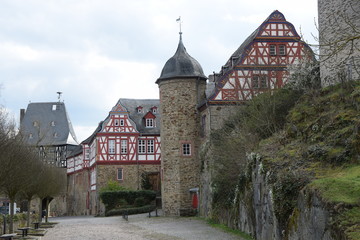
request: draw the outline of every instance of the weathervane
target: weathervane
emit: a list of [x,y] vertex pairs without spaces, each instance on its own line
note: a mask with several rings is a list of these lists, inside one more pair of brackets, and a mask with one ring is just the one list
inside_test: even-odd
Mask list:
[[177,21],[179,23],[180,33],[179,31],[180,35],[182,34],[181,27],[181,22],[182,24],[181,20],[181,16],[180,15],[178,19],[176,19],[176,23]]
[[60,103],[60,100],[62,92],[57,92],[58,96],[58,99]]

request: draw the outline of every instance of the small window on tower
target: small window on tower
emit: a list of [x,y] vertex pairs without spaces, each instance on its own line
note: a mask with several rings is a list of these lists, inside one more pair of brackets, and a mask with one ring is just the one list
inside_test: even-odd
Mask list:
[[185,156],[191,156],[191,144],[189,143],[184,143],[182,146],[182,155]]

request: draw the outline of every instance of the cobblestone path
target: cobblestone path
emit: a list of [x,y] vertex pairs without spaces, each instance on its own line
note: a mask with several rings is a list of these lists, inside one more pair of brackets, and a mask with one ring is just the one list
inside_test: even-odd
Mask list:
[[213,240],[226,240],[241,239],[241,238],[211,227],[201,220],[190,218],[146,217],[148,216],[143,214],[141,215],[130,215],[128,222],[121,217],[93,217],[89,216],[75,217],[67,217],[51,218],[50,221],[59,223],[53,228],[49,229],[45,236],[40,240],[61,240],[65,239],[84,240],[120,239],[125,240]]

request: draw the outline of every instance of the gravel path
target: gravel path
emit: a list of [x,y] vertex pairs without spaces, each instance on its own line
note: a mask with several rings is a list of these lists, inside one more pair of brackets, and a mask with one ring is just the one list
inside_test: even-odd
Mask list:
[[53,228],[49,229],[45,236],[40,240],[62,240],[66,239],[85,240],[117,239],[134,240],[222,240],[233,240],[241,238],[211,227],[201,220],[190,218],[182,218],[156,217],[148,218],[146,213],[139,215],[130,215],[128,222],[120,217],[93,217],[89,216],[73,217],[67,217],[51,218],[50,221],[59,223]]

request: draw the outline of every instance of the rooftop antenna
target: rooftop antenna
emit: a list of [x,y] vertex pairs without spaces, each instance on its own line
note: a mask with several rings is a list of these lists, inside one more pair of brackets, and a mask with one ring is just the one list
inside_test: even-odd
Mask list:
[[61,99],[62,92],[58,91],[60,92],[57,92],[58,96],[58,100],[60,103],[60,97]]
[[176,19],[176,23],[177,21],[179,23],[180,33],[179,31],[180,37],[181,39],[182,29],[181,31],[181,26],[182,20],[181,22],[181,17],[180,15],[178,19]]

